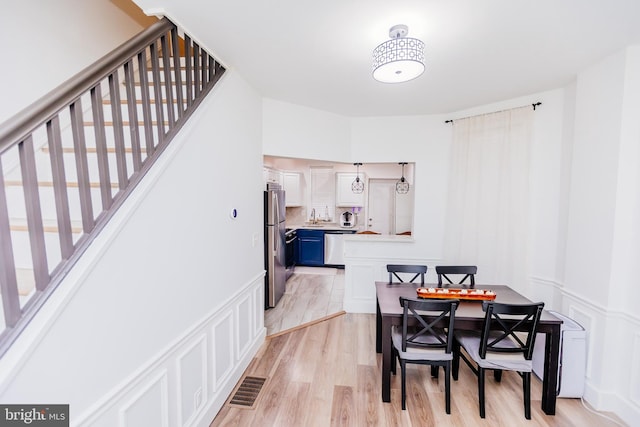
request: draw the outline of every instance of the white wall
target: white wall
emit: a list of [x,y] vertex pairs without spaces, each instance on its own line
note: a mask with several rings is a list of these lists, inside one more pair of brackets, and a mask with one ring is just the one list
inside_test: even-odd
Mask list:
[[607,284],[610,273],[610,259],[615,209],[617,174],[620,140],[620,122],[624,84],[624,54],[620,52],[607,60],[593,66],[579,75],[577,85],[577,101],[570,197],[569,224],[567,243],[567,258],[566,285],[580,293],[582,297],[603,304],[607,303],[608,295],[601,292],[603,282]]
[[108,0],[59,0],[53,1],[24,0],[5,4],[0,15],[0,37],[3,41],[3,65],[0,69],[0,123],[2,123],[89,65],[141,31],[142,27]]
[[610,294],[610,306],[630,312],[635,312],[635,304],[628,298],[619,298],[619,295],[635,291],[633,283],[636,277],[636,261],[640,252],[640,190],[640,46],[632,46],[625,51],[626,57],[624,75],[624,81],[625,89],[622,100],[622,113],[620,123],[620,147],[618,159],[615,225],[613,239],[612,268]]
[[[532,156],[531,246],[532,275],[555,284],[558,259],[562,259],[563,254],[558,252],[563,236],[559,231],[562,216],[559,211],[562,200],[566,197],[561,191],[565,182],[564,138],[565,90],[558,89],[459,112],[446,116],[441,115],[423,116],[354,118],[349,119],[351,130],[349,141],[350,157],[347,161],[359,161],[366,163],[410,161],[415,163],[415,209],[414,232],[415,244],[394,247],[407,257],[411,256],[415,259],[431,260],[431,264],[442,261],[450,154],[451,124],[446,124],[445,120],[541,102],[535,114]],[[277,126],[280,137],[277,144],[265,139],[263,153],[276,156],[311,158],[307,150],[307,137],[296,130],[287,136],[289,129],[278,120]],[[315,139],[331,139],[331,133],[324,134],[319,126],[308,133]],[[271,104],[265,103],[265,128],[272,127],[268,123],[272,115],[266,112],[273,108]],[[301,107],[304,113],[312,113],[309,109]],[[288,105],[289,109],[295,110],[295,106]],[[333,130],[337,125],[327,126]],[[345,118],[340,118],[338,123],[342,123]]]
[[[134,193],[77,265],[39,317],[45,329],[30,328],[2,360],[4,376],[0,396],[3,403],[48,402],[70,403],[75,423],[80,420],[103,425],[116,425],[118,411],[137,405],[151,409],[170,425],[175,425],[181,407],[194,412],[194,391],[180,395],[181,385],[193,390],[201,382],[202,402],[198,408],[206,421],[212,419],[264,338],[263,303],[261,100],[243,80],[232,73],[225,75]],[[172,369],[191,357],[198,361],[197,366],[185,365],[183,371]],[[152,403],[139,404],[136,393],[150,399]],[[135,410],[125,417],[130,424],[139,415]],[[233,208],[238,209],[238,219],[232,220],[228,212]],[[161,378],[148,389],[146,382],[155,377]],[[241,169],[233,159],[242,160]]]
[[263,128],[264,154],[270,154],[276,151],[279,156],[311,159],[350,162],[350,123],[348,118],[319,110],[265,98],[263,102],[263,109],[264,117]]
[[637,45],[610,56],[586,69],[578,75],[576,90],[576,112],[567,225],[565,279],[561,291],[563,298],[562,310],[584,326],[588,333],[588,358],[585,396],[596,407],[615,412],[630,424],[640,416],[640,322],[634,297],[637,261],[640,257],[639,208],[640,181],[637,176],[640,165],[640,51]]
[[352,118],[352,141],[351,152],[353,157],[364,163],[371,162],[396,162],[405,161],[415,163],[414,178],[414,189],[415,201],[413,234],[416,247],[402,246],[396,249],[420,253],[419,258],[440,259],[442,255],[442,247],[445,219],[445,213],[443,208],[446,204],[447,172],[449,165],[449,142],[451,135],[451,126],[444,123],[444,116],[429,116],[387,117]]

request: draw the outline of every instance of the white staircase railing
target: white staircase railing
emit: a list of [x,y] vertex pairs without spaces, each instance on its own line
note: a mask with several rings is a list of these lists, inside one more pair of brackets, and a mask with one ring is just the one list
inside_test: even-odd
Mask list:
[[225,71],[221,65],[187,35],[179,39],[177,27],[165,18],[118,48],[0,126],[0,307],[0,358],[5,352],[113,214]]

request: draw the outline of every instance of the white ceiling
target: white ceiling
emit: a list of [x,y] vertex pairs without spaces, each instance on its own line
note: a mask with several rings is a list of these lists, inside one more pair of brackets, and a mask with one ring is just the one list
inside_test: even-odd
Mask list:
[[[561,87],[572,81],[579,71],[628,45],[640,43],[640,0],[320,0],[138,0],[143,9],[161,6],[176,23],[183,26],[227,66],[241,74],[262,96],[349,116],[407,115],[448,113]],[[426,71],[419,79],[399,84],[382,84],[371,78],[371,51],[388,37],[389,27],[401,23],[409,26],[409,36],[425,41]]]

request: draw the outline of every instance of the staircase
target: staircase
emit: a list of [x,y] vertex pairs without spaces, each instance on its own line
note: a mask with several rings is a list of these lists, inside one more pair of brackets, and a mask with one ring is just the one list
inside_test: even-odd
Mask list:
[[177,27],[165,18],[106,56],[0,126],[0,324],[0,358],[25,327],[95,237],[149,169],[226,70],[186,34],[179,39]]

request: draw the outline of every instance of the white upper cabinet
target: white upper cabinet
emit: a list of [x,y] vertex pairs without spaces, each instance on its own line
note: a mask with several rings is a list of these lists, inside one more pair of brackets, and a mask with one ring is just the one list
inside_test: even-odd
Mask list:
[[297,172],[283,172],[283,187],[285,191],[285,198],[287,207],[298,207],[304,205],[303,200],[303,188],[302,175]]
[[368,182],[364,173],[359,173],[360,180],[365,184],[365,191],[359,194],[352,192],[352,184],[358,174],[355,173],[340,172],[336,174],[336,206],[343,207],[364,207],[365,203],[365,196],[367,189]]
[[281,185],[283,184],[283,175],[281,171],[267,167],[263,167],[263,176],[265,184],[268,183],[277,183]]

